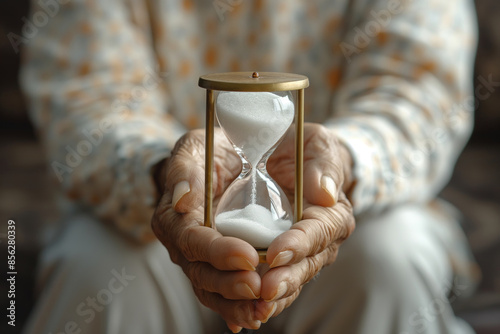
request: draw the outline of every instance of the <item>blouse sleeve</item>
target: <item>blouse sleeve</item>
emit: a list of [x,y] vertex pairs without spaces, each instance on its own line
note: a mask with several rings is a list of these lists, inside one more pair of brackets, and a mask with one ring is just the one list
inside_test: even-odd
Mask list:
[[30,115],[46,147],[52,175],[68,197],[74,202],[137,240],[150,240],[153,236],[149,225],[157,195],[150,172],[152,166],[168,155],[175,142],[185,129],[167,114],[167,97],[163,82],[167,74],[157,64],[151,37],[148,13],[143,1],[109,0],[104,1],[88,0],[53,2],[53,8],[45,9],[39,6],[45,2],[32,0],[32,12],[52,13],[43,27],[39,27],[24,47],[21,82],[30,104]]
[[426,201],[436,196],[449,180],[456,160],[471,133],[473,119],[472,114],[475,108],[472,83],[473,67],[476,44],[475,12],[472,2],[467,0],[457,0],[452,3],[444,0],[396,0],[382,1],[361,0],[353,2],[349,24],[342,42],[338,45],[345,58],[345,65],[339,91],[335,95],[333,106],[333,116],[327,123],[351,151],[354,161],[355,184],[351,198],[356,213],[381,210],[391,205],[409,201]]

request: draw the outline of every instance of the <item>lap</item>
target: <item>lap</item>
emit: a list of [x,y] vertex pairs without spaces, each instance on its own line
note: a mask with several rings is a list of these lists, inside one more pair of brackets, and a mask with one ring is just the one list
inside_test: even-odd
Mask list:
[[471,333],[470,328],[460,320],[455,318],[447,297],[452,289],[458,295],[471,293],[475,287],[471,280],[458,280],[453,257],[462,251],[461,262],[467,257],[468,247],[459,226],[451,217],[442,215],[442,211],[419,205],[405,205],[376,216],[364,217],[358,221],[356,229],[340,248],[336,262],[322,270],[319,275],[305,286],[300,296],[288,310],[266,326],[269,333],[396,333],[400,334],[415,333]]
[[39,299],[30,323],[26,329],[26,333],[66,333],[66,327],[75,329],[69,332],[81,329],[83,333],[203,333],[205,328],[214,327],[208,323],[216,317],[213,313],[199,304],[186,277],[178,266],[172,263],[166,250],[158,241],[143,246],[130,241],[88,215],[80,215],[71,218],[61,233],[45,250],[40,258],[39,283],[42,289]]
[[[318,277],[305,286],[297,301],[280,316],[264,326],[262,332],[281,333],[332,333],[332,329],[344,333],[461,333],[446,296],[454,287],[455,273],[452,256],[458,252],[467,253],[467,247],[460,230],[453,221],[426,207],[415,205],[407,205],[389,211],[383,215],[361,218],[353,235],[341,246],[337,262],[323,270]],[[67,326],[77,326],[83,333],[201,333],[206,332],[223,333],[219,318],[198,303],[189,282],[179,267],[172,263],[165,248],[158,242],[140,246],[125,239],[113,230],[86,215],[72,218],[58,238],[45,250],[41,259],[40,280],[43,290],[27,333],[65,332]],[[473,289],[471,285],[458,284],[463,293]]]

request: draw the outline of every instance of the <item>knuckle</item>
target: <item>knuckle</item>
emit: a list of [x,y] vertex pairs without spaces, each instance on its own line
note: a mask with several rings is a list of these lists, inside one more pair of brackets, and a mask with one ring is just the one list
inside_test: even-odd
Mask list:
[[321,152],[329,152],[330,150],[328,131],[323,125],[319,124],[311,124],[310,127],[310,134],[306,140],[306,144],[313,144],[312,148],[316,151]]
[[328,221],[329,221],[328,228],[328,233],[329,231],[328,237],[332,244],[340,239],[342,240],[347,238],[348,234],[346,233],[349,228],[351,219],[351,215],[344,210],[340,207],[334,208],[336,209],[330,208],[327,209]]
[[286,307],[290,306],[300,294],[303,287],[303,285],[301,285],[286,299],[285,303]]
[[193,242],[195,238],[195,234],[194,227],[188,227],[182,231],[180,235],[178,244],[180,245],[181,250],[185,257],[188,261],[193,262],[198,260],[197,258],[198,250],[196,246],[199,243]]
[[219,295],[218,295],[207,300],[207,304],[212,305],[211,308],[221,315],[224,320],[244,326],[249,326],[249,321],[253,320],[253,311],[254,307],[252,302],[244,301],[241,300],[237,301],[229,301],[224,299]]
[[351,215],[347,220],[346,227],[347,233],[347,237],[348,237],[352,234],[355,229],[356,225],[354,216]]
[[307,263],[307,271],[304,282],[305,283],[309,282],[314,276],[316,276],[323,267],[324,262],[321,257],[322,256],[315,256],[313,257],[309,257]]
[[301,285],[299,288],[294,291],[291,295],[285,298],[278,301],[276,310],[274,313],[272,317],[276,317],[280,314],[294,302],[299,295],[302,289]]
[[335,212],[332,208],[314,207],[305,214],[305,218],[311,219],[303,228],[305,234],[308,235],[310,250],[312,254],[318,253],[326,248],[334,242],[337,238],[339,226],[339,220]]
[[324,136],[324,133],[325,135],[327,131],[326,127],[321,124],[317,123],[309,123],[308,122],[307,127],[310,128],[311,133],[315,136]]
[[176,244],[177,244],[187,260],[191,262],[211,262],[212,255],[214,246],[213,245],[217,239],[212,237],[206,233],[206,228],[202,226],[197,221],[193,220],[192,225],[183,228],[176,239]]
[[355,218],[353,214],[353,210],[351,204],[346,200],[342,203],[345,209],[343,214],[340,218],[343,226],[342,232],[338,239],[341,243],[342,242],[348,238],[352,233],[355,229],[356,225]]
[[169,212],[167,208],[159,205],[155,211],[152,217],[151,222],[151,227],[153,232],[160,241],[165,244],[169,242],[169,238],[170,234],[168,230],[171,229],[171,221],[168,214]]
[[[170,258],[173,263],[182,267],[183,268],[184,266],[182,265],[186,262],[185,261],[182,256],[177,250],[170,248],[169,250],[169,254]],[[168,249],[168,246],[167,247]]]
[[204,275],[204,271],[203,264],[199,262],[189,262],[183,268],[185,273],[189,278],[193,286],[198,289],[211,291],[205,286],[206,279],[206,275]]
[[332,245],[332,246],[328,248],[325,252],[325,256],[326,258],[324,266],[329,265],[335,262],[336,259],[338,254],[338,249],[339,249],[338,245]]
[[177,165],[185,163],[184,159],[178,159],[181,157],[183,158],[201,154],[204,154],[204,130],[199,129],[197,130],[192,130],[183,135],[175,144],[171,154],[171,159],[169,159],[169,164],[167,170],[172,171]]
[[218,303],[213,302],[213,295],[210,293],[204,290],[193,287],[196,296],[201,303],[202,304],[206,307],[210,308],[215,311],[219,313],[218,308],[219,310]]
[[336,228],[335,224],[328,223],[327,221],[320,221],[318,224],[318,229],[317,233],[319,234],[317,238],[318,242],[318,250],[322,250],[326,248],[334,241],[336,232]]
[[187,143],[197,142],[201,140],[204,140],[204,136],[205,132],[203,129],[195,129],[187,132],[179,139],[177,143],[181,146]]
[[234,303],[234,307],[230,308],[227,312],[226,315],[227,314],[232,318],[238,320],[238,322],[245,322],[248,320],[253,318],[253,304],[245,301],[238,301]]
[[309,255],[311,249],[315,248],[314,244],[315,242],[314,237],[312,241],[311,239],[310,226],[301,222],[293,225],[291,230],[286,232],[288,239],[288,243],[291,245],[300,245],[295,250],[295,257],[294,261],[302,259]]

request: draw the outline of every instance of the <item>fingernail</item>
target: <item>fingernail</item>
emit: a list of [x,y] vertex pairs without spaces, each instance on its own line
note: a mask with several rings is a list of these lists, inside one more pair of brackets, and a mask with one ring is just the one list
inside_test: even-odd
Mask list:
[[253,291],[249,286],[248,284],[244,283],[237,283],[235,287],[236,291],[240,296],[252,299],[257,299],[260,298],[256,296]]
[[321,178],[321,187],[331,196],[335,203],[337,203],[338,199],[338,194],[337,187],[333,179],[329,176],[323,175]]
[[230,257],[227,261],[228,264],[236,269],[243,270],[255,271],[256,269],[247,259],[239,257]]
[[250,329],[254,329],[255,330],[259,329],[261,325],[261,321],[257,320],[252,320],[254,321],[251,321],[247,323]]
[[175,210],[177,205],[177,204],[182,197],[186,194],[190,192],[190,186],[188,182],[186,181],[181,181],[175,185],[172,199],[172,203]]
[[280,299],[286,293],[287,289],[287,283],[283,281],[279,285],[276,293],[271,299],[267,300],[264,301],[268,302],[273,301]]
[[273,303],[273,304],[272,308],[267,317],[263,320],[262,319],[262,323],[267,323],[269,319],[273,316],[277,308],[277,303]]
[[293,251],[287,250],[288,251],[283,251],[278,254],[274,259],[270,266],[270,268],[279,267],[277,266],[282,266],[290,262],[290,261],[293,257],[294,256]]
[[233,332],[231,333],[239,333],[242,329],[242,327],[236,325],[230,324],[228,324],[228,328]]

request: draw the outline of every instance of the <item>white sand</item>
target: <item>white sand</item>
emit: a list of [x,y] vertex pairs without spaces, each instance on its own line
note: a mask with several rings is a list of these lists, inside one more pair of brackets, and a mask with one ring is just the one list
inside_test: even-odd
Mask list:
[[255,166],[266,152],[282,137],[293,121],[294,115],[294,105],[287,95],[283,97],[269,92],[222,92],[218,95],[216,103],[217,117],[226,134],[233,143],[238,147],[242,149],[251,165]]
[[221,213],[215,217],[215,222],[217,230],[223,235],[236,237],[246,241],[256,248],[267,248],[276,237],[282,233],[290,229],[292,222],[289,220],[278,219],[274,220],[270,211],[261,205],[255,204],[249,204],[246,208]]

